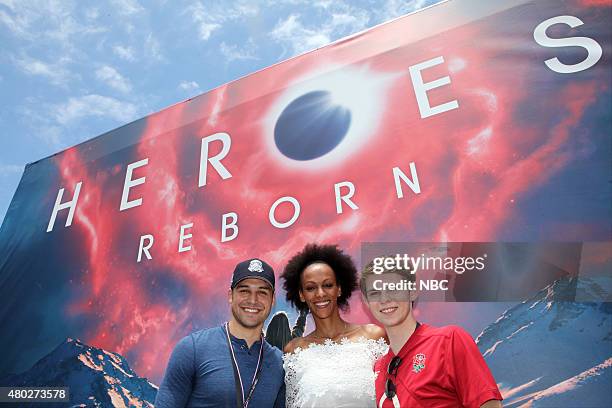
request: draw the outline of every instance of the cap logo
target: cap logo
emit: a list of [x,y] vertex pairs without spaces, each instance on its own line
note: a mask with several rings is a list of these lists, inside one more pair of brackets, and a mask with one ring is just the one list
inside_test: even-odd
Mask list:
[[254,259],[255,260],[251,260],[249,264],[248,269],[251,272],[264,272],[262,263],[260,260]]

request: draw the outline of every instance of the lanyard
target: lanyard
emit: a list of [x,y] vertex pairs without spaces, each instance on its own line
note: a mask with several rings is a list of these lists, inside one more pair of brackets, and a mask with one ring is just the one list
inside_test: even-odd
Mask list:
[[238,408],[247,408],[256,386],[258,382],[263,363],[263,351],[264,347],[263,340],[263,334],[260,338],[261,342],[260,351],[256,368],[248,393],[245,398],[244,391],[244,386],[239,369],[230,337],[228,323],[225,323],[225,330],[228,344],[231,355],[236,387],[236,396]]
[[[401,406],[397,395],[394,395],[392,399],[393,407],[396,408],[401,408]],[[385,394],[383,393],[379,401],[378,408],[383,408],[383,405],[385,401],[387,398]]]

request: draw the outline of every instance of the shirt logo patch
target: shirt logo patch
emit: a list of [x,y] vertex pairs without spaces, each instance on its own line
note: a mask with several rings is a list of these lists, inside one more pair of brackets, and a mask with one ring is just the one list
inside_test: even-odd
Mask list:
[[417,353],[413,358],[413,366],[412,370],[414,373],[418,373],[422,371],[425,367],[425,362],[426,358],[425,354],[421,353]]
[[251,260],[248,267],[248,270],[252,272],[260,272],[260,273],[264,271],[262,262],[260,260],[254,259],[255,260]]

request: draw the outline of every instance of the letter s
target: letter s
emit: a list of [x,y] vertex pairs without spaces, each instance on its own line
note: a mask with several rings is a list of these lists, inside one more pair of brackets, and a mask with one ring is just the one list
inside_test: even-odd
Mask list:
[[584,24],[580,19],[574,16],[564,15],[566,16],[559,16],[548,19],[539,24],[535,29],[533,33],[534,40],[540,45],[544,47],[573,47],[577,46],[585,48],[588,54],[586,59],[577,64],[571,65],[564,64],[556,57],[546,60],[545,63],[550,69],[556,72],[565,74],[579,72],[587,69],[593,66],[599,61],[602,56],[603,51],[601,46],[593,39],[586,37],[574,37],[554,39],[547,36],[546,30],[553,25],[562,23],[574,28]]

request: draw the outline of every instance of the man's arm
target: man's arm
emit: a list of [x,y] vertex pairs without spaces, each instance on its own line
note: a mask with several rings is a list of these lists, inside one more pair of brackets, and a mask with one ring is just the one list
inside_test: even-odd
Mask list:
[[284,380],[278,393],[274,404],[274,408],[285,408],[286,402],[286,386],[284,382]]
[[195,373],[195,344],[192,336],[187,336],[177,343],[172,353],[168,363],[164,377],[158,391],[154,405],[157,408],[174,408],[185,407],[191,395],[193,386],[193,380]]
[[492,375],[486,363],[472,337],[462,328],[455,326],[451,326],[452,330],[446,352],[446,359],[447,369],[456,392],[462,405],[469,408],[497,408],[501,407],[502,396]]

